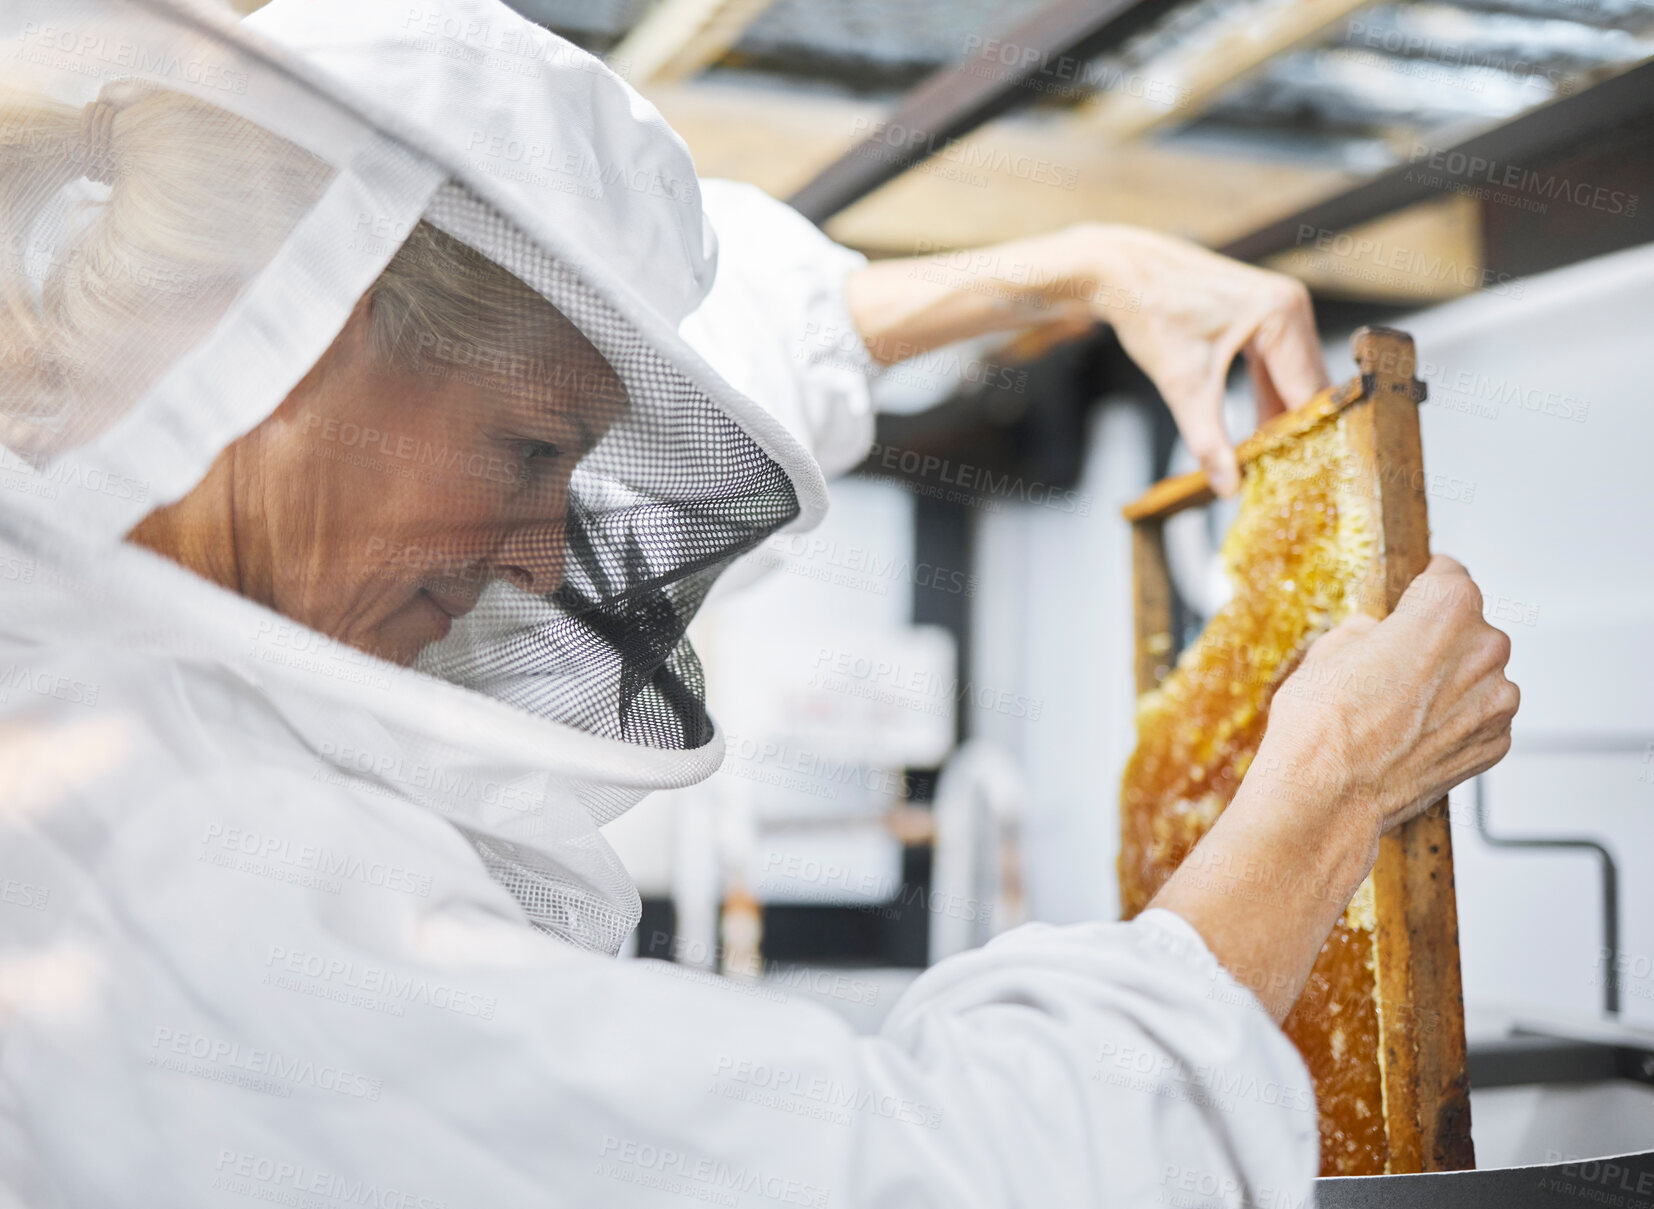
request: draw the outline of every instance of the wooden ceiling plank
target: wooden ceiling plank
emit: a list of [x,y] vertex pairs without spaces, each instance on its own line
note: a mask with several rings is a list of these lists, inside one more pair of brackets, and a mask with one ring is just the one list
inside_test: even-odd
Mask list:
[[727,53],[756,19],[769,7],[773,0],[660,0],[608,55],[608,64],[639,88],[679,82],[692,77]]
[[1145,64],[1140,70],[1121,77],[1110,90],[1101,92],[1077,108],[1072,118],[1085,129],[1116,143],[1140,137],[1171,124],[1186,121],[1204,111],[1227,89],[1277,57],[1320,39],[1327,30],[1372,0],[1296,0],[1279,6],[1262,20],[1250,6],[1235,15],[1213,39],[1204,39],[1191,50],[1174,50]]
[[[1344,188],[1353,178],[1339,170],[1173,150],[1144,143],[1105,148],[1063,120],[1004,119],[982,127],[967,139],[843,211],[827,228],[835,238],[872,255],[910,255],[996,243],[1087,220],[1131,223],[1213,244],[1244,234]],[[688,143],[700,174],[748,181],[779,197],[841,156],[880,115],[878,107],[856,101],[731,87],[700,82],[651,92],[651,98]],[[1360,233],[1362,253],[1352,254],[1342,238],[1332,247],[1306,246],[1278,264],[1327,294],[1398,301],[1433,301],[1465,292],[1452,276],[1414,270],[1434,264],[1468,265],[1479,253],[1479,230],[1464,198],[1454,198],[1431,211],[1404,213]],[[1391,256],[1379,273],[1362,257]]]

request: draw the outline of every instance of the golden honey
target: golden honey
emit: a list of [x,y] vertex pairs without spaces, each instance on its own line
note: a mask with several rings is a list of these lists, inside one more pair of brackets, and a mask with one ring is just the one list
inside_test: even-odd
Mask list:
[[[1232,798],[1262,739],[1271,697],[1314,639],[1353,610],[1377,547],[1370,500],[1358,482],[1343,414],[1335,414],[1293,439],[1280,442],[1245,467],[1239,516],[1223,545],[1223,557],[1235,592],[1158,688],[1141,696],[1137,711],[1138,745],[1123,776],[1120,870],[1123,915],[1139,913]],[[1324,1175],[1383,1174],[1388,1154],[1384,1122],[1373,948],[1374,915],[1370,882],[1362,887],[1322,948],[1306,987],[1284,1025],[1315,1081]]]

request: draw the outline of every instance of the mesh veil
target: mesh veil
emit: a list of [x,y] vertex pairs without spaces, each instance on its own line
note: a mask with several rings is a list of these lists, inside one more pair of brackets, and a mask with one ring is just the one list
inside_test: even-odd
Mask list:
[[424,651],[419,665],[437,675],[594,733],[655,746],[697,747],[711,739],[701,670],[683,631],[715,579],[731,560],[798,515],[798,505],[787,475],[734,422],[707,399],[567,267],[560,265],[463,189],[450,186],[436,194],[428,220],[483,252],[554,303],[603,355],[625,385],[628,403],[620,419],[576,468],[570,485],[563,584],[538,598],[504,581],[494,582],[449,639]]

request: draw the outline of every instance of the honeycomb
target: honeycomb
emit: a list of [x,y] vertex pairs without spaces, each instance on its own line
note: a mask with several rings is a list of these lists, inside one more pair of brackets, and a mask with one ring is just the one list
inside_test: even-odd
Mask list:
[[[1259,746],[1273,693],[1316,637],[1356,608],[1363,580],[1379,551],[1370,499],[1358,481],[1343,413],[1332,414],[1291,440],[1277,442],[1244,468],[1239,515],[1222,548],[1234,594],[1160,685],[1140,698],[1137,711],[1138,744],[1122,780],[1120,880],[1123,912],[1128,919],[1141,910],[1230,802]],[[1374,959],[1374,909],[1370,879],[1358,892],[1322,948],[1305,989],[1284,1025],[1314,1078],[1324,1175],[1382,1174],[1387,1164]]]

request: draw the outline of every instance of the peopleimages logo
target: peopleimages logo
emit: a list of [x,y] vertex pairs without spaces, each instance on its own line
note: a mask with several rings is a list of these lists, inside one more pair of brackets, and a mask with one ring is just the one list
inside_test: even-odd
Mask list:
[[322,1201],[381,1209],[447,1209],[447,1202],[358,1177],[348,1177],[322,1169],[227,1148],[220,1148],[212,1188],[282,1205],[307,1207]]
[[[788,1105],[807,1106],[820,1112],[806,1114],[848,1125],[852,1114],[858,1113],[934,1129],[941,1127],[942,1109],[899,1095],[846,1084],[826,1075],[726,1055],[718,1057],[709,1091],[729,1098],[761,1103],[787,1111],[795,1111]],[[762,1099],[755,1093],[767,1093]]]
[[151,488],[147,481],[85,465],[78,461],[61,459],[39,469],[8,450],[0,450],[0,471],[10,472],[39,487],[41,493],[50,492],[49,498],[56,498],[61,489],[68,488],[127,501],[143,502],[148,500]]
[[381,861],[366,859],[356,854],[336,851],[324,845],[299,843],[287,838],[216,823],[207,825],[201,841],[207,853],[219,852],[228,856],[245,858],[254,863],[250,866],[236,865],[250,872],[259,871],[259,867],[283,867],[323,878],[355,880],[365,885],[427,897],[431,888],[431,876]]
[[978,169],[1038,184],[1045,184],[1072,191],[1077,187],[1078,169],[1055,161],[971,140],[940,136],[921,129],[863,116],[852,122],[852,136],[856,142],[855,155],[885,158],[921,151],[924,156],[936,158],[966,169]]
[[0,701],[9,701],[14,689],[90,708],[97,707],[101,685],[14,663],[0,668]]
[[842,545],[835,539],[816,534],[779,533],[765,539],[756,556],[768,565],[813,578],[830,580],[884,595],[888,585],[879,581],[907,580],[918,587],[953,595],[975,596],[978,584],[976,576],[923,561],[918,562],[858,545]]
[[36,910],[44,910],[49,905],[50,893],[48,889],[10,878],[0,879],[0,903]]
[[938,674],[933,668],[907,667],[897,662],[824,646],[818,647],[809,686],[934,714],[945,713],[954,706],[966,704],[990,712],[1037,721],[1043,714],[1044,700]]
[[1498,418],[1503,407],[1551,416],[1562,420],[1582,423],[1587,420],[1591,404],[1566,393],[1487,374],[1471,368],[1452,370],[1421,357],[1418,364],[1418,376],[1430,384],[1432,406],[1446,406],[1455,411],[1468,412],[1490,418]]
[[439,765],[411,762],[401,755],[369,751],[325,740],[318,746],[318,754],[337,775],[329,777],[319,769],[317,777],[341,784],[353,774],[416,790],[427,790],[445,799],[476,801],[529,815],[542,815],[545,809],[545,796],[536,783],[522,784],[480,779],[468,772],[450,770]]
[[896,446],[873,444],[865,464],[881,469],[957,487],[977,495],[988,495],[1087,517],[1092,506],[1089,498],[1073,490],[1054,487],[1037,480],[1029,481],[1008,472],[997,474],[990,469]]
[[[495,996],[460,989],[449,983],[349,959],[270,944],[264,963],[271,975],[306,979],[337,988],[484,1020],[493,1020],[497,1007]],[[267,977],[266,981],[279,986],[287,984]]]
[[1313,1095],[1309,1088],[1256,1077],[1251,1071],[1231,1070],[1219,1065],[1190,1065],[1153,1048],[1103,1043],[1096,1058],[1100,1070],[1092,1077],[1158,1095],[1176,1095],[1180,1090],[1195,1093],[1185,1097],[1197,1103],[1210,1103],[1227,1111],[1233,1109],[1235,1100],[1249,1100],[1260,1104],[1308,1114],[1314,1111]]
[[149,77],[163,77],[200,87],[242,95],[248,90],[248,73],[235,67],[203,59],[180,57],[174,50],[119,38],[89,29],[25,21],[14,58],[92,77],[112,77],[137,74]]
[[842,891],[860,901],[863,906],[895,909],[889,917],[899,917],[902,908],[909,907],[972,922],[991,920],[994,904],[956,894],[930,889],[921,884],[894,881],[882,875],[794,854],[771,852],[766,856],[759,880],[759,890],[772,890],[786,888],[800,883]]
[[289,1099],[294,1088],[320,1090],[350,1098],[378,1102],[382,1095],[383,1081],[324,1062],[287,1056],[276,1051],[212,1037],[202,1033],[157,1026],[152,1037],[149,1065],[220,1082],[241,1084]]
[[696,200],[699,191],[695,182],[670,176],[648,167],[635,167],[622,158],[600,159],[586,151],[557,144],[516,138],[484,130],[475,130],[470,134],[466,149],[472,160],[516,167],[526,174],[544,172],[590,183],[602,190],[622,189],[687,205]]
[[1496,295],[1521,298],[1525,291],[1525,283],[1515,276],[1420,249],[1390,244],[1384,240],[1301,224],[1295,242],[1299,248],[1313,247],[1315,251],[1329,254],[1332,259],[1317,261],[1318,267],[1341,276],[1374,281],[1391,280],[1396,274],[1458,285],[1465,289],[1485,291]]
[[1173,111],[1184,108],[1190,97],[1190,89],[1177,83],[1130,71],[1105,60],[1051,54],[1046,47],[972,35],[965,38],[961,71],[982,78],[1007,78],[1006,70],[1018,77],[1019,88],[1062,95],[1076,95],[1089,92],[1128,95]]
[[605,1137],[600,1149],[597,1173],[621,1181],[678,1192],[696,1199],[706,1199],[707,1195],[721,1196],[755,1195],[786,1204],[826,1209],[830,1190],[754,1166],[731,1164],[725,1161],[610,1135]]
[[1414,142],[1408,162],[1416,167],[1421,165],[1463,184],[1475,184],[1551,200],[1560,200],[1615,216],[1634,217],[1638,209],[1639,195],[1595,185],[1556,174],[1530,169],[1461,151],[1433,148],[1426,143]]

